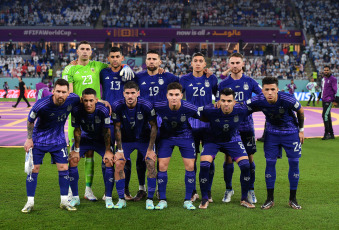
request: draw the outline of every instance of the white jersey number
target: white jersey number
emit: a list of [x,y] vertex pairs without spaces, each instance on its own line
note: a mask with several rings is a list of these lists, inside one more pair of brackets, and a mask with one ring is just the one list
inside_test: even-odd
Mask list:
[[93,75],[90,75],[86,76],[82,76],[83,80],[83,85],[92,84],[93,83],[92,76]]
[[156,96],[159,92],[159,87],[157,86],[153,86],[155,87],[151,87],[149,88],[150,94],[150,96]]
[[199,91],[199,88],[197,87],[193,87],[193,90],[195,90],[193,94],[193,96],[205,96],[206,93],[203,86]]
[[111,88],[109,89],[114,90],[120,90],[121,84],[120,86],[120,81],[111,81]]

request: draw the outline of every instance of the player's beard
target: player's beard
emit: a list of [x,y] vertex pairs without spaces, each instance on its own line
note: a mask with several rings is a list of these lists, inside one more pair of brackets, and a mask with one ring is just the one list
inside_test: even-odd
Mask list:
[[232,68],[231,71],[232,73],[236,74],[240,73],[242,69]]
[[58,106],[61,106],[63,103],[64,105],[65,99],[61,97],[59,97],[59,99],[58,97],[56,101]]
[[148,70],[152,72],[156,71],[156,70],[159,68],[155,66],[153,67],[147,67],[147,71]]

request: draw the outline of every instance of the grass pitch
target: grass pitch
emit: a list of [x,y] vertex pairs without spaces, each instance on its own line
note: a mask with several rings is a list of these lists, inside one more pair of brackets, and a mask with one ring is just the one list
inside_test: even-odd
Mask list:
[[[20,211],[26,202],[26,197],[24,165],[24,148],[0,148],[1,171],[0,176],[0,229],[102,229],[107,228],[130,229],[268,229],[339,229],[338,217],[339,209],[337,201],[339,187],[338,182],[338,162],[335,154],[338,144],[338,139],[326,141],[318,139],[307,139],[303,146],[303,151],[300,163],[300,180],[297,196],[299,203],[304,209],[294,210],[288,206],[289,193],[288,170],[288,162],[285,156],[277,162],[277,178],[275,192],[275,206],[269,210],[261,210],[260,206],[265,201],[266,191],[264,174],[265,168],[265,162],[262,143],[258,142],[258,151],[255,155],[256,169],[256,180],[255,187],[258,203],[253,211],[240,206],[240,194],[239,169],[236,165],[233,180],[234,195],[231,202],[227,204],[221,202],[225,188],[222,171],[224,157],[222,153],[217,154],[216,162],[216,171],[212,191],[214,203],[211,203],[207,210],[186,210],[182,208],[185,189],[184,182],[184,166],[177,148],[175,150],[168,171],[169,180],[167,191],[169,208],[161,211],[151,210],[145,210],[145,201],[135,202],[127,202],[127,208],[120,210],[106,210],[104,201],[91,202],[81,198],[81,203],[76,212],[69,212],[58,207],[60,200],[57,169],[55,165],[50,165],[50,155],[46,155],[39,174],[34,209],[30,214],[24,214]],[[95,175],[93,189],[96,196],[101,198],[104,192],[104,187],[100,165],[100,158],[96,154]],[[136,194],[138,187],[135,166],[135,152],[132,156],[132,176],[130,188],[132,195]],[[79,196],[83,196],[85,187],[84,170],[84,163],[79,163]],[[117,203],[117,194],[114,187],[113,200]],[[199,201],[194,204],[198,207]]]

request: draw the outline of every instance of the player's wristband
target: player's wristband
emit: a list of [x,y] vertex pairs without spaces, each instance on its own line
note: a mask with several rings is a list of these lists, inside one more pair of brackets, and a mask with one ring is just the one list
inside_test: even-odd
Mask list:
[[122,153],[124,151],[121,149],[122,150],[118,149],[117,152]]
[[80,152],[80,148],[76,148],[75,146],[74,151],[79,153]]
[[299,132],[304,132],[304,128],[299,128]]

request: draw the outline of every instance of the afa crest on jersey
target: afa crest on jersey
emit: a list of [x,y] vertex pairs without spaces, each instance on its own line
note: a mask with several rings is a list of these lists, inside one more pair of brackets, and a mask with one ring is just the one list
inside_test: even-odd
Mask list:
[[210,87],[210,84],[208,80],[206,80],[205,83],[205,87]]
[[137,116],[138,120],[142,120],[143,118],[143,116],[140,112]]
[[234,119],[235,124],[237,122],[239,122],[239,116],[235,116]]
[[279,113],[283,114],[285,112],[284,108],[279,108]]
[[185,122],[186,120],[186,116],[182,115],[180,119],[181,122]]
[[158,81],[159,85],[163,85],[164,83],[164,81],[161,77]]
[[245,91],[246,90],[249,90],[249,86],[247,82],[245,82],[243,87]]
[[72,110],[72,105],[69,105],[67,108],[67,110],[68,112]]

